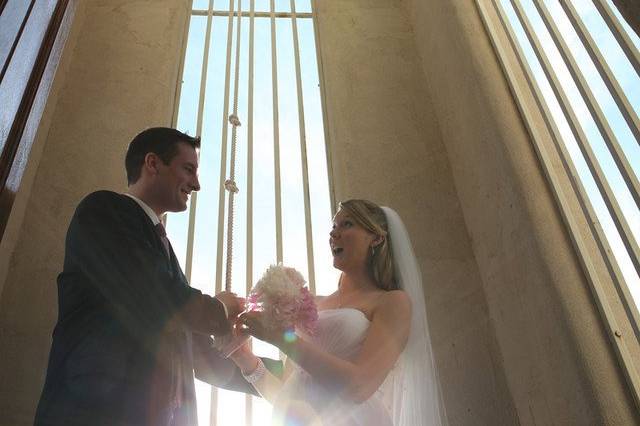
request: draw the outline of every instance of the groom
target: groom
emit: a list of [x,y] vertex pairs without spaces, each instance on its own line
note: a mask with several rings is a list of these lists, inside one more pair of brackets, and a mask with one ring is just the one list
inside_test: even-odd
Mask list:
[[116,425],[183,426],[196,424],[194,376],[215,385],[252,393],[256,393],[230,362],[219,358],[211,346],[211,336],[229,332],[229,323],[242,309],[243,301],[231,293],[223,292],[212,298],[190,287],[183,274],[160,221],[163,213],[185,211],[190,193],[200,189],[197,171],[200,140],[169,128],[150,128],[137,135],[130,144],[125,161],[128,183],[127,194],[99,191],[88,195],[77,207],[67,232],[63,272],[58,277],[59,316],[54,331],[46,380],[35,418],[35,425]]

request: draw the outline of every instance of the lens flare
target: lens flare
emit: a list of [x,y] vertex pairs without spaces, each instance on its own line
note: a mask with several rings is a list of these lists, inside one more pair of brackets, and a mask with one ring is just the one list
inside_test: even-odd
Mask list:
[[294,330],[288,330],[284,332],[284,338],[285,342],[290,343],[292,343],[296,341],[297,339],[297,335],[296,335]]

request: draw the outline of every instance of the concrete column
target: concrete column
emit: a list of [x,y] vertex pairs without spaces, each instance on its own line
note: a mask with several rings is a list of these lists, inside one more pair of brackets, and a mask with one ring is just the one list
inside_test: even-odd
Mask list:
[[401,2],[386,0],[351,0],[347,1],[316,1],[318,18],[330,137],[329,146],[332,160],[336,199],[366,198],[396,209],[404,220],[413,242],[423,273],[430,328],[450,425],[503,425],[518,424],[514,408],[508,391],[500,353],[487,307],[482,282],[455,189],[453,177],[435,110],[428,91],[409,18]]
[[404,0],[407,12],[411,18],[428,91],[433,103],[476,261],[479,268],[490,319],[499,345],[499,353],[520,425],[559,424],[602,425],[639,424],[638,415],[567,231],[477,10],[474,1],[432,0],[428,1]]
[[126,186],[124,167],[124,153],[131,138],[144,128],[156,125],[170,125],[185,27],[188,23],[190,0],[84,0],[78,10],[55,83],[54,95],[50,96],[46,110],[48,119],[39,131],[38,142],[42,155],[31,156],[27,173],[32,176],[32,185],[28,178],[17,196],[16,205],[24,204],[13,212],[23,217],[10,219],[10,235],[16,236],[10,245],[3,241],[1,257],[8,256],[0,305],[0,425],[31,425],[44,380],[53,326],[57,315],[56,275],[61,271],[66,228],[76,205],[85,194],[98,189],[124,190]]

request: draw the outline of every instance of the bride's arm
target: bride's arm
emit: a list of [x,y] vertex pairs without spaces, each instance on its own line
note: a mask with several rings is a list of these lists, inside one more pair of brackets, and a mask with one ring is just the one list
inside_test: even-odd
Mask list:
[[411,315],[411,304],[406,294],[402,291],[391,291],[381,298],[381,303],[374,309],[372,321],[360,351],[353,361],[344,360],[329,353],[314,343],[298,338],[293,341],[283,338],[281,334],[269,335],[258,329],[252,328],[252,334],[277,346],[290,358],[310,374],[319,383],[338,392],[343,392],[346,397],[356,402],[365,401],[378,389],[397,360],[408,339]]
[[[253,386],[260,395],[272,404],[279,393],[283,384],[293,372],[293,364],[287,358],[285,358],[281,376],[277,376],[267,369],[264,370],[264,374],[260,374],[260,378],[252,383]],[[244,376],[250,376],[255,373],[259,366],[260,360],[251,350],[247,342],[229,357],[238,367]],[[317,304],[325,297],[323,296],[314,296],[314,300]]]
[[[258,393],[269,402],[273,404],[283,384],[292,372],[292,368],[291,363],[285,360],[282,376],[277,376],[268,369],[265,369],[263,374],[259,374],[259,378],[251,383]],[[239,368],[245,377],[255,374],[261,360],[249,348],[246,344],[230,356],[230,357]]]

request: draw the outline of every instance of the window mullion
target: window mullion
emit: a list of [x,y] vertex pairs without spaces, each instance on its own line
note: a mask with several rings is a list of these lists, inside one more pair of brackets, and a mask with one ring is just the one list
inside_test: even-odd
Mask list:
[[[506,59],[506,49],[497,35],[497,31],[485,3],[491,1],[521,68],[550,134],[555,149],[559,155],[572,188],[578,195],[577,199],[586,217],[586,221],[592,233],[608,267],[613,272],[612,278],[617,286],[626,287],[626,282],[605,236],[599,221],[591,219],[596,217],[595,210],[588,197],[586,191],[570,158],[557,125],[554,120],[540,88],[530,67],[500,0],[475,0],[506,75],[516,101],[525,118],[525,122],[546,175],[550,182],[555,197],[560,206],[560,211],[566,224],[589,283],[594,294],[594,298],[599,310],[604,318],[609,337],[612,341],[637,406],[640,406],[640,378],[625,340],[621,338],[620,329],[595,265],[582,233],[580,225],[572,212],[571,203],[563,190],[561,180],[565,178],[554,169],[552,157],[546,146],[545,138],[533,123],[532,114],[524,100],[527,96],[516,82],[518,80]],[[635,310],[635,324],[631,321],[638,339],[638,325],[637,310],[632,301],[630,306]]]
[[294,51],[296,78],[297,97],[300,139],[304,202],[305,218],[305,224],[307,248],[308,279],[310,292],[315,295],[315,275],[313,245],[312,228],[310,208],[310,201],[309,184],[305,121],[300,61],[300,57],[298,33],[295,5],[295,0],[290,0],[292,15],[292,28]]
[[633,67],[638,75],[640,76],[640,52],[631,39],[631,38],[616,16],[612,8],[606,0],[594,0],[594,4],[605,22],[616,39]]
[[274,163],[275,185],[275,204],[276,226],[276,255],[278,264],[284,261],[283,260],[282,216],[280,155],[279,132],[279,113],[278,90],[277,58],[276,45],[276,25],[274,0],[270,0],[271,45],[272,61],[272,82],[273,104],[273,125],[274,147]]
[[[621,207],[590,144],[566,92],[563,87],[556,72],[537,35],[530,20],[525,11],[520,0],[510,0],[525,30],[526,35],[529,40],[556,97],[566,117],[577,144],[601,193],[602,197],[626,247],[638,274],[640,274],[640,247],[635,239],[630,225]],[[567,157],[567,161],[572,162],[571,157]],[[594,215],[593,219],[598,220]]]
[[606,85],[635,138],[636,142],[640,144],[640,120],[637,115],[624,91],[615,76],[585,25],[571,1],[559,1],[560,4],[567,15],[588,53]]
[[613,159],[620,170],[620,172],[628,188],[638,207],[640,208],[640,183],[618,139],[605,116],[604,112],[598,103],[594,94],[590,87],[586,78],[560,31],[544,1],[534,0],[533,2],[557,47],[563,59],[568,66],[570,72],[598,128],[603,139],[608,147]]

